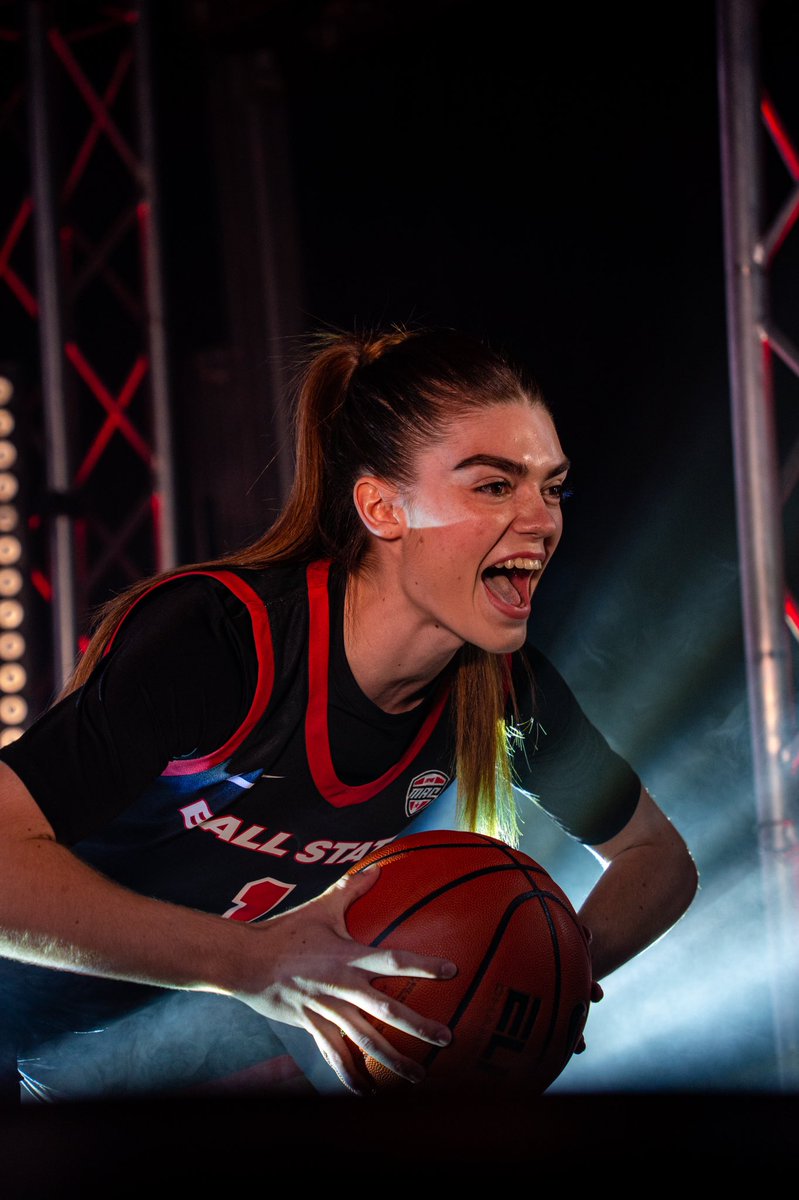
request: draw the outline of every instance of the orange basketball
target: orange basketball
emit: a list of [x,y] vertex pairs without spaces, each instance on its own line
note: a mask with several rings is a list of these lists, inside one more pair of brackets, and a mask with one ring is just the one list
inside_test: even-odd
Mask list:
[[[481,1088],[502,1086],[534,1095],[544,1092],[565,1068],[583,1031],[589,1009],[592,981],[591,959],[586,937],[569,899],[544,868],[522,852],[485,835],[447,831],[427,831],[396,840],[367,857],[349,872],[354,874],[377,862],[382,872],[370,890],[352,903],[347,912],[347,929],[356,940],[372,946],[389,946],[449,959],[459,967],[453,980],[376,977],[375,986],[425,1015],[439,1020],[452,1030],[452,1042],[442,1049],[374,1021],[397,1049],[426,1068],[424,1087],[467,1085]],[[412,1086],[374,1059],[361,1055],[363,1066],[378,1090]]]

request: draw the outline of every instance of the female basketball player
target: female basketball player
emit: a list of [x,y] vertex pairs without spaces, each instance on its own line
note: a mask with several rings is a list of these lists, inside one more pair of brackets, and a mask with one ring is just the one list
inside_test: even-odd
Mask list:
[[453,332],[330,337],[310,361],[299,389],[296,477],[288,503],[274,526],[256,544],[228,558],[143,582],[110,605],[65,697],[1,756],[0,920],[8,1007],[26,1018],[17,1040],[25,1047],[65,1029],[93,1028],[168,988],[236,998],[255,1013],[307,1031],[328,1064],[352,1091],[362,1087],[342,1033],[400,1075],[416,1080],[420,1070],[369,1024],[368,1014],[433,1044],[447,1044],[449,1031],[372,987],[381,974],[446,978],[458,965],[410,953],[367,949],[347,936],[345,910],[377,877],[367,873],[336,883],[352,863],[395,836],[457,776],[461,823],[513,841],[517,835],[511,780],[532,793],[570,834],[592,846],[607,867],[582,909],[598,980],[652,942],[683,913],[695,891],[696,873],[684,842],[626,764],[613,754],[548,661],[527,640],[532,597],[561,538],[563,497],[569,465],[539,393],[496,353]]

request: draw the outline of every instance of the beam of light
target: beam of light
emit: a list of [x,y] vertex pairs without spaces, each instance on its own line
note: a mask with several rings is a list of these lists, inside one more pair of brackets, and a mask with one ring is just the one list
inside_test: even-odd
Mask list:
[[765,959],[761,889],[759,875],[728,863],[675,930],[605,982],[605,999],[592,1007],[586,1030],[587,1052],[573,1059],[553,1088],[560,1091],[577,1090],[771,1090],[775,1070],[768,966]]
[[[722,473],[707,455],[714,436],[698,422],[691,445],[681,444],[678,474],[668,459],[662,476],[653,479],[638,520],[613,529],[612,555],[599,560],[569,612],[563,612],[550,653],[589,715],[633,766],[687,841],[700,871],[701,889],[691,908],[670,933],[604,980],[605,1000],[592,1008],[586,1032],[587,1051],[571,1061],[552,1090],[779,1089],[772,1011],[773,989],[797,984],[778,977],[768,958],[741,628],[738,562],[734,538],[733,493],[730,485],[727,513],[718,503],[703,503]],[[523,848],[540,860],[578,906],[598,876],[581,848],[567,841],[539,843],[540,821],[529,822]]]

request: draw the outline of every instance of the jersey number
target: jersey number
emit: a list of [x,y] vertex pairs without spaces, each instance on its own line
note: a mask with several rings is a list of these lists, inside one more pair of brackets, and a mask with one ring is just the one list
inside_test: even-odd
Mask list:
[[233,906],[222,915],[229,919],[246,922],[256,921],[265,915],[275,907],[292,891],[296,885],[283,883],[270,877],[266,877],[246,883],[235,896]]

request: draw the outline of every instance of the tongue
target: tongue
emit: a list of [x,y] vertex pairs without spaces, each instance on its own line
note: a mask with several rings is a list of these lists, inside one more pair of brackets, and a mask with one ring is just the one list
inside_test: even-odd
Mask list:
[[505,603],[518,607],[522,604],[522,598],[510,578],[501,572],[497,574],[484,576],[484,581],[489,590]]

